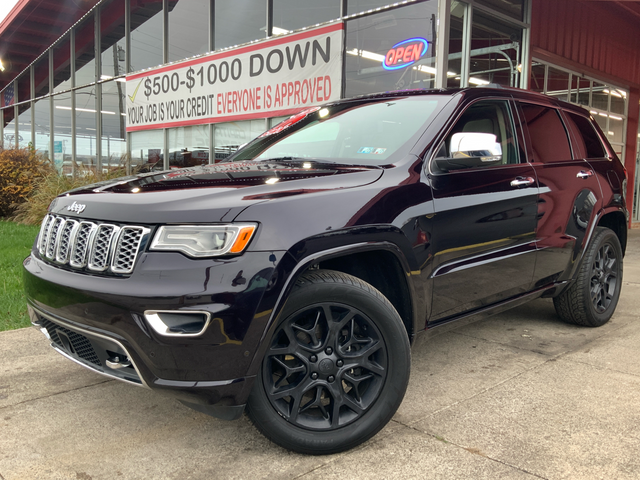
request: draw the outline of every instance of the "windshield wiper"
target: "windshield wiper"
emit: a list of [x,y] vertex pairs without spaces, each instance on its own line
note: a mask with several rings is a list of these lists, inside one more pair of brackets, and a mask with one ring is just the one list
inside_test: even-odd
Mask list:
[[301,163],[314,163],[324,165],[344,166],[377,169],[381,169],[382,167],[378,165],[360,164],[355,164],[343,162],[330,161],[329,159],[314,157],[299,157],[286,156],[282,157],[274,157],[274,158],[255,160],[261,162],[280,162],[300,164]]

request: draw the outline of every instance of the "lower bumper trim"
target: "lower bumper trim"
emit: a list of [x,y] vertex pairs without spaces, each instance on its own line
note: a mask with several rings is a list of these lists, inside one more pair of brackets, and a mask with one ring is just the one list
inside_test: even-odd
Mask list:
[[245,405],[224,406],[208,405],[195,404],[180,399],[181,403],[190,408],[197,411],[219,419],[231,421],[239,419],[242,415],[245,409]]

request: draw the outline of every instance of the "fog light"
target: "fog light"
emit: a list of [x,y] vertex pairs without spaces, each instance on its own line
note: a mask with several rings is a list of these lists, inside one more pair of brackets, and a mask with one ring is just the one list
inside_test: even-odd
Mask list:
[[211,313],[203,311],[154,311],[150,310],[144,312],[145,318],[150,326],[160,335],[181,337],[188,336],[193,337],[202,335],[208,326],[211,320]]

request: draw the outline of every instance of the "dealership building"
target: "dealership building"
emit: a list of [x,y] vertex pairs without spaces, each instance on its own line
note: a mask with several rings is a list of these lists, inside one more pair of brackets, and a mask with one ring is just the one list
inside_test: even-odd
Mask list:
[[170,168],[221,161],[241,145],[299,111],[340,98],[399,89],[461,87],[494,84],[529,89],[584,106],[591,112],[628,170],[628,205],[635,221],[639,215],[636,173],[640,92],[640,3],[621,1],[553,0],[408,0],[396,3],[380,0],[21,0],[0,24],[0,134],[5,148],[32,146],[50,158],[67,174],[82,164],[105,169],[122,164]]

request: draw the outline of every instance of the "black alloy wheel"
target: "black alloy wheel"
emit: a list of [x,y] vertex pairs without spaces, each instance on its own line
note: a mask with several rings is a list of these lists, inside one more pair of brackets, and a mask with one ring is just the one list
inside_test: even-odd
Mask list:
[[617,235],[610,229],[603,227],[596,227],[593,237],[585,253],[575,279],[571,286],[554,299],[554,305],[557,313],[564,321],[579,325],[597,327],[606,324],[613,314],[618,302],[622,285],[623,263],[622,249]]
[[597,313],[603,313],[610,307],[617,289],[619,264],[617,256],[613,246],[608,243],[603,243],[597,251],[593,262],[591,276],[591,300]]
[[287,319],[279,328],[267,353],[262,374],[268,397],[273,407],[289,422],[300,427],[316,430],[325,430],[343,426],[361,417],[379,396],[387,376],[387,348],[375,324],[361,312],[353,307],[329,302],[323,302],[305,308]]
[[263,434],[283,447],[303,453],[318,454],[334,453],[351,448],[365,441],[379,431],[392,417],[402,400],[409,376],[410,357],[407,333],[396,311],[381,293],[361,280],[339,272],[321,271],[306,274],[298,281],[281,317],[285,319],[277,326],[263,361],[260,373],[248,404],[249,417]]

